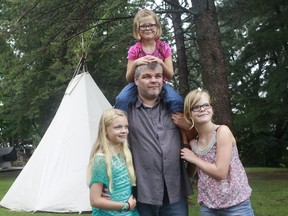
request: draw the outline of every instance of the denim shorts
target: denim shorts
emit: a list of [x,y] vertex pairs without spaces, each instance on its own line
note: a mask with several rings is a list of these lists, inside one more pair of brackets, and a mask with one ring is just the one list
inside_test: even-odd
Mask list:
[[200,204],[200,216],[254,216],[254,213],[251,204],[250,199],[248,199],[234,206],[227,208],[217,209],[213,209],[209,208],[202,204]]

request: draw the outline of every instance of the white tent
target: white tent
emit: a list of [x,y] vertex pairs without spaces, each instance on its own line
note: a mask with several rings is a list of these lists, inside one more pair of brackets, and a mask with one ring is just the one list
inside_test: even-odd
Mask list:
[[87,184],[86,176],[87,166],[91,149],[96,139],[99,119],[103,111],[111,107],[111,106],[88,72],[84,72],[75,76],[68,85],[65,94],[54,118],[41,141],[32,156],[0,203],[0,205],[6,208],[17,211],[37,211],[60,212],[78,212],[91,211],[89,196],[89,190]]

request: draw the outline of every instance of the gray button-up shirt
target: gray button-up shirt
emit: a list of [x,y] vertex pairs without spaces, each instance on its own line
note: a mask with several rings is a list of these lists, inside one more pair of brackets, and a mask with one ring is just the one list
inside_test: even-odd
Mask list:
[[164,185],[166,182],[167,191],[170,204],[174,203],[178,201],[184,196],[192,194],[192,188],[186,172],[181,169],[180,157],[181,141],[179,130],[173,122],[171,116],[171,112],[160,102],[156,103],[152,108],[146,107],[141,101],[139,97],[137,102],[129,108],[128,112],[129,128],[129,133],[128,137],[133,157],[137,180],[137,201],[148,204],[157,205],[162,205],[164,192]]

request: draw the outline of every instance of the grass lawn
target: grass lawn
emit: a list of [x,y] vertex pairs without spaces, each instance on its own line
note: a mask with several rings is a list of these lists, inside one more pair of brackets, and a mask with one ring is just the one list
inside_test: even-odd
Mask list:
[[[252,205],[256,216],[283,216],[288,215],[288,173],[288,169],[272,168],[246,168],[250,184],[253,190],[251,198]],[[19,173],[19,171],[12,171],[8,172],[0,172],[0,200],[3,197]],[[4,208],[0,207],[0,215],[3,216],[64,216],[74,216],[79,215],[78,213],[70,214],[64,214],[46,213],[16,212],[8,210]],[[199,215],[199,208],[196,200],[197,198],[197,194],[196,185],[194,185],[194,190],[195,194],[189,198],[189,215],[194,216]],[[89,215],[92,213],[85,213],[84,215]]]

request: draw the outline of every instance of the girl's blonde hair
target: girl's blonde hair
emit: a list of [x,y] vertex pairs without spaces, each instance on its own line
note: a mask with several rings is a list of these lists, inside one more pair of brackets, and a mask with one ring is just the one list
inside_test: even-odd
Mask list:
[[[91,151],[89,160],[87,176],[88,184],[90,183],[92,177],[94,161],[97,153],[104,153],[109,183],[109,190],[111,191],[113,190],[112,185],[112,180],[113,182],[112,176],[111,161],[113,154],[114,156],[114,151],[112,146],[107,138],[106,134],[107,127],[109,127],[113,120],[119,117],[126,117],[127,119],[127,115],[124,111],[117,109],[112,108],[103,112],[99,122],[98,133],[96,141]],[[132,157],[127,140],[126,139],[121,147],[121,155],[124,159],[127,167],[130,179],[132,185],[136,185],[136,178],[134,169],[133,164]]]
[[143,18],[150,16],[155,20],[155,22],[157,29],[156,34],[154,39],[157,40],[161,37],[162,33],[162,29],[161,24],[158,17],[157,16],[152,10],[144,9],[142,9],[138,11],[134,18],[133,25],[133,35],[137,40],[141,40],[141,37],[139,33],[140,24],[140,20]]
[[208,99],[208,100],[210,104],[210,96],[208,92],[209,91],[204,90],[196,89],[190,92],[189,92],[185,98],[184,103],[184,116],[187,122],[193,127],[194,125],[191,112],[192,114],[191,108],[196,105],[199,101],[202,95],[206,95]]

